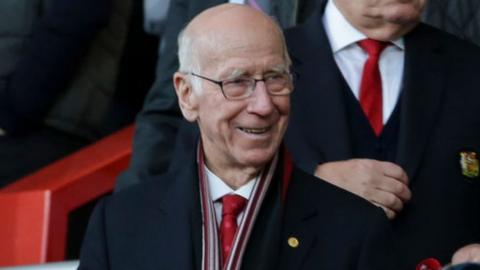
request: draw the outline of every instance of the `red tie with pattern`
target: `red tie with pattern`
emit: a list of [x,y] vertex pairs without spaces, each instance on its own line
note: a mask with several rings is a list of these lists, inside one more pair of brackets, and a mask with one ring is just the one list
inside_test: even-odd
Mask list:
[[229,194],[222,197],[222,218],[220,226],[220,238],[222,246],[223,264],[225,264],[227,260],[230,253],[237,228],[237,218],[239,214],[244,208],[246,204],[247,200],[241,196],[233,194]]
[[382,82],[378,63],[381,52],[391,43],[369,39],[366,39],[358,42],[358,44],[368,54],[368,58],[364,65],[360,88],[360,103],[363,111],[367,117],[376,135],[379,136],[383,128],[382,103]]

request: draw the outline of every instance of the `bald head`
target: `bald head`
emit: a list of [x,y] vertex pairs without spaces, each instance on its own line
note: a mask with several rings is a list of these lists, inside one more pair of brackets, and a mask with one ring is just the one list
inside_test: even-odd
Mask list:
[[290,62],[287,55],[282,32],[272,19],[260,12],[247,6],[232,4],[225,4],[206,10],[193,19],[179,37],[179,49],[180,71],[174,74],[173,80],[181,111],[186,120],[198,123],[207,166],[210,170],[232,187],[239,187],[258,175],[264,166],[273,158],[280,144],[287,126],[290,107],[290,94],[293,89],[293,81],[289,70]]
[[290,64],[290,60],[288,56],[282,31],[273,19],[262,12],[245,5],[235,4],[222,4],[206,10],[195,17],[186,27],[179,36],[179,59],[181,71],[199,71],[204,65],[216,60],[220,57],[217,52],[222,49],[227,49],[240,50],[255,43],[259,47],[265,44],[278,43],[282,48],[286,63]]

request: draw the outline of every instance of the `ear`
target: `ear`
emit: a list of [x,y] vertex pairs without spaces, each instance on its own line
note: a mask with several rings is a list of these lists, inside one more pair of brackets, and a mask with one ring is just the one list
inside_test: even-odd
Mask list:
[[180,72],[176,72],[173,76],[173,81],[176,93],[178,98],[179,106],[185,119],[190,122],[195,122],[198,117],[198,98],[193,90],[193,87],[191,83],[188,79],[186,74]]

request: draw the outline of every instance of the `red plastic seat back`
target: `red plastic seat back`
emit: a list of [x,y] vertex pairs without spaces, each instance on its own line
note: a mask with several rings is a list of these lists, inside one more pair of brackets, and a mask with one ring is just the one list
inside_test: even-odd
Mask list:
[[130,126],[93,144],[30,175],[23,178],[0,190],[0,266],[43,263],[47,262],[64,260],[65,256],[68,216],[70,212],[112,190],[118,174],[127,168],[131,154],[131,144],[134,127]]

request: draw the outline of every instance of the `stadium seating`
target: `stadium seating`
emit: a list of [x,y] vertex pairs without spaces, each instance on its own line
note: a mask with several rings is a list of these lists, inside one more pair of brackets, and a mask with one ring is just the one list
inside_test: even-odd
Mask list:
[[7,266],[44,263],[64,260],[65,256],[68,214],[80,207],[111,191],[114,185],[116,176],[127,167],[131,154],[131,143],[133,135],[133,126],[129,126],[89,146],[7,186],[0,190],[0,266]]

